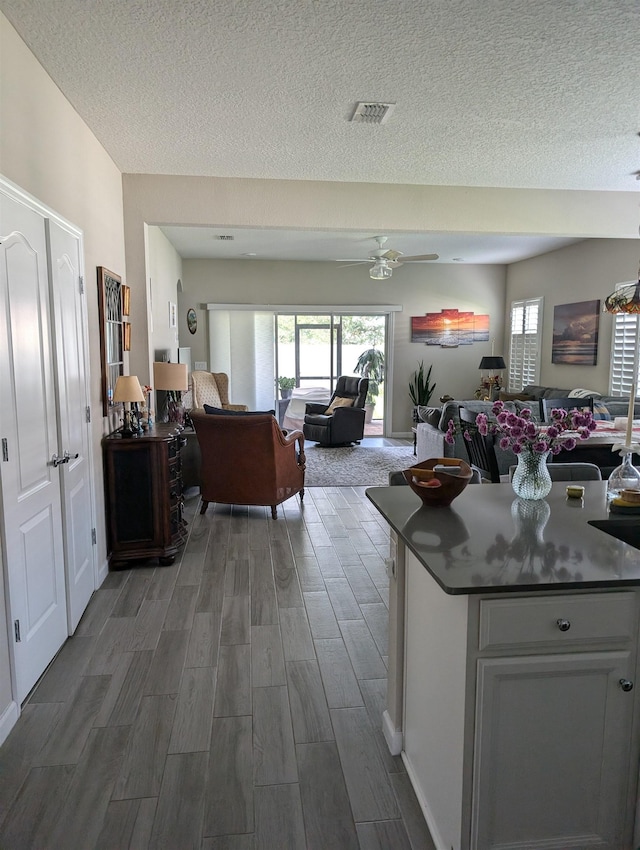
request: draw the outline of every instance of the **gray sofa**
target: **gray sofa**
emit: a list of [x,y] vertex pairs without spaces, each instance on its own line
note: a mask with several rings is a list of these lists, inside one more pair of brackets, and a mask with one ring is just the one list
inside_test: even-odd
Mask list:
[[[468,460],[464,439],[461,434],[456,434],[454,446],[449,444],[444,440],[444,434],[451,418],[457,426],[459,422],[458,411],[461,406],[475,412],[482,412],[491,415],[493,402],[470,399],[468,400],[453,400],[445,403],[441,409],[433,408],[421,408],[420,413],[422,420],[416,424],[416,453],[418,462],[434,457],[457,457]],[[539,418],[539,398],[557,398],[569,396],[571,389],[530,385],[524,388],[517,399],[513,393],[510,399],[504,401],[505,409],[517,412],[524,407],[530,408],[534,417]],[[629,397],[601,396],[595,392],[591,394],[601,409],[605,408],[611,418],[627,415]],[[508,475],[509,467],[516,463],[516,458],[512,451],[504,451],[496,446],[496,454],[501,475]],[[634,417],[640,417],[640,401],[636,400],[634,410]],[[610,469],[603,467],[602,471],[605,478]],[[576,397],[576,404],[580,403],[580,397]],[[606,418],[606,414],[602,413],[600,418]]]

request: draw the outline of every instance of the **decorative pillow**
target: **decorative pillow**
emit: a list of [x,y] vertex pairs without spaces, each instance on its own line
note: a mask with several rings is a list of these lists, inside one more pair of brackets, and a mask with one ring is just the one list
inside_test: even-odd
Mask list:
[[336,397],[331,403],[325,412],[325,415],[331,415],[337,407],[352,407],[354,402],[353,398]]
[[521,391],[511,393],[504,391],[499,391],[499,401],[513,401],[517,400],[524,401],[532,401],[536,400],[536,396],[529,395]]
[[608,408],[604,403],[594,400],[593,405],[593,418],[596,420],[612,420],[612,417]]
[[424,406],[418,406],[417,411],[420,421],[431,425],[437,428],[439,424],[442,413],[441,408],[437,408]]
[[592,397],[599,397],[603,394],[597,392],[581,388],[575,388],[569,392],[567,397],[585,398]]
[[204,410],[206,414],[232,416],[241,416],[264,415],[268,414],[275,415],[275,410],[259,411],[242,411],[213,407],[207,404],[204,404]]

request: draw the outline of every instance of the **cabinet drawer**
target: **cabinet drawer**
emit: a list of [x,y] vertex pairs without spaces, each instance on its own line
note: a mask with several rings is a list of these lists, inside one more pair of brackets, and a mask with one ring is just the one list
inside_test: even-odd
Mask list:
[[636,595],[632,590],[608,593],[550,595],[521,598],[480,600],[479,650],[511,647],[567,646],[583,643],[606,641],[626,641],[634,636],[636,619]]

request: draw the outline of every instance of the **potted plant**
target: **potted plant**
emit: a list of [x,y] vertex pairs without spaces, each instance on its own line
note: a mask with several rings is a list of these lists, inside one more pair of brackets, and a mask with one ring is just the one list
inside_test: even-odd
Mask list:
[[370,348],[361,353],[355,366],[354,371],[369,380],[368,389],[365,404],[366,415],[365,416],[365,422],[371,422],[376,401],[382,383],[384,379],[384,353],[376,348]]
[[278,379],[278,384],[281,394],[282,399],[286,399],[291,397],[292,391],[296,384],[296,379],[292,377],[286,377],[280,376]]
[[420,360],[418,369],[414,371],[413,375],[409,383],[409,395],[414,406],[413,417],[414,422],[418,422],[417,408],[421,406],[427,406],[435,390],[436,382],[430,383],[430,379],[432,370],[431,364],[425,374],[424,363]]

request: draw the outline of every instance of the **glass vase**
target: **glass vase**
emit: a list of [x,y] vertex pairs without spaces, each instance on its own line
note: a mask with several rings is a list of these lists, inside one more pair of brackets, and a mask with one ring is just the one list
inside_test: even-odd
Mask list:
[[609,498],[614,498],[618,496],[623,489],[640,489],[640,472],[632,463],[632,449],[624,447],[620,452],[622,456],[622,463],[614,469],[607,481],[607,493]]
[[540,453],[525,449],[518,455],[517,466],[512,479],[512,487],[518,498],[530,500],[537,500],[544,499],[551,490],[552,480],[546,463],[550,452]]

